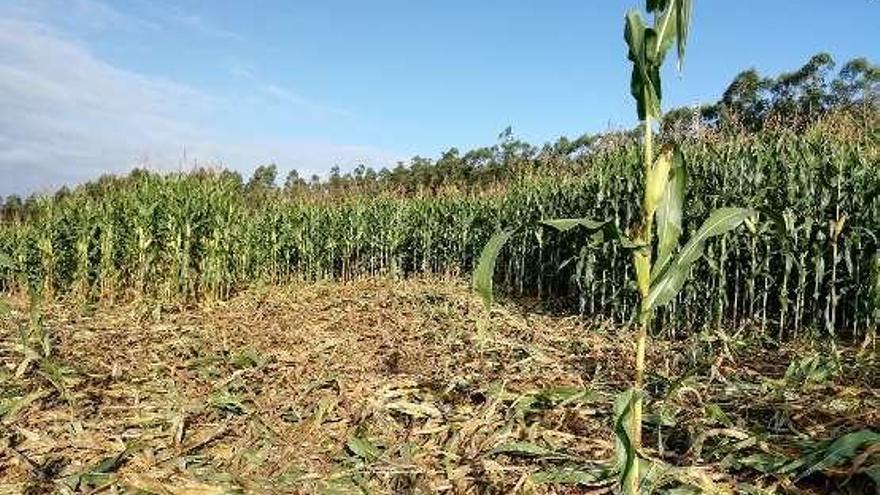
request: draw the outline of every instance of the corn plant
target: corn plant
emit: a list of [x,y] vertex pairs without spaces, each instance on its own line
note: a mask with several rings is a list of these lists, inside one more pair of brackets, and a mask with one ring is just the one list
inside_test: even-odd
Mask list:
[[[318,190],[296,196],[264,195],[258,203],[242,193],[242,185],[223,173],[137,174],[101,184],[80,185],[67,195],[30,201],[29,212],[0,219],[0,256],[10,261],[0,265],[0,291],[24,295],[32,283],[47,289],[45,296],[92,302],[158,297],[172,302],[203,297],[227,298],[257,284],[388,275],[405,276],[425,271],[446,274],[471,273],[492,231],[511,228],[515,231],[499,258],[496,282],[506,290],[571,302],[589,317],[626,323],[640,303],[633,285],[633,247],[599,241],[642,221],[644,140],[628,134],[585,153],[534,158],[530,174],[468,194],[414,195],[407,191],[386,190],[374,195],[354,193],[327,198]],[[666,308],[658,312],[653,325],[673,336],[683,327],[730,326],[759,330],[766,321],[766,337],[863,340],[876,326],[871,267],[880,228],[880,152],[877,134],[870,127],[848,135],[825,127],[798,132],[782,128],[749,135],[697,136],[680,140],[678,149],[687,165],[687,207],[682,212],[684,230],[698,227],[716,207],[725,205],[760,206],[779,213],[790,226],[780,233],[759,222],[748,235],[729,235],[708,243],[701,262],[693,265],[693,277]],[[581,228],[553,234],[539,223],[544,218],[598,217],[608,221],[583,244]],[[845,218],[841,229],[830,230],[830,223]],[[668,148],[660,134],[658,157]]]
[[[690,0],[647,0],[647,11],[653,15],[653,23],[649,26],[638,10],[631,10],[626,14],[624,36],[629,49],[628,57],[632,64],[631,90],[643,128],[643,195],[640,220],[631,227],[629,233],[623,233],[609,220],[599,221],[587,218],[544,220],[543,224],[564,232],[579,226],[591,232],[601,232],[624,248],[631,250],[636,284],[639,296],[638,325],[635,344],[634,383],[631,389],[621,394],[615,405],[615,429],[618,439],[618,468],[623,493],[636,494],[640,491],[640,467],[645,364],[645,355],[649,325],[656,309],[673,301],[689,276],[692,266],[703,254],[707,240],[732,230],[757,213],[752,209],[728,207],[715,209],[684,245],[680,245],[684,199],[687,176],[683,155],[678,146],[668,143],[655,154],[653,148],[653,126],[661,117],[661,81],[660,72],[666,53],[672,45],[676,44],[680,66],[684,56],[692,5]],[[503,231],[493,236],[486,245],[474,274],[474,284],[489,305],[491,301],[493,272],[500,250],[511,238],[513,232]]]

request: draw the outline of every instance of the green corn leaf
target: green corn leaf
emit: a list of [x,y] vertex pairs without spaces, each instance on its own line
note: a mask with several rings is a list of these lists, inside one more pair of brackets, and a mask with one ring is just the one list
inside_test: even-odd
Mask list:
[[648,45],[649,50],[648,58],[656,64],[661,64],[670,46],[675,42],[677,46],[678,69],[680,70],[684,59],[687,40],[692,14],[692,0],[670,0],[668,1],[656,2],[655,8],[648,7],[649,12],[656,12],[654,28],[657,34],[657,40]]
[[565,219],[559,219],[545,220],[540,223],[554,228],[562,232],[568,231],[576,227],[581,226],[589,230],[597,230],[605,226],[609,221],[600,221],[584,218],[567,218]]
[[677,42],[678,70],[680,71],[682,67],[685,55],[686,46],[693,9],[693,4],[692,0],[677,0],[676,5],[676,13],[677,17],[676,24],[677,34],[676,38]]
[[84,492],[91,492],[83,489],[87,488],[93,488],[100,484],[104,484],[110,475],[114,474],[132,455],[143,449],[143,444],[132,443],[119,453],[107,456],[91,467],[84,471],[70,476],[64,479],[63,483],[73,490],[81,489]]
[[600,231],[603,237],[598,241],[605,241],[610,240],[618,242],[620,246],[626,249],[632,249],[640,247],[644,245],[633,241],[613,223],[609,221],[599,221],[583,218],[577,219],[560,219],[544,220],[539,223],[556,229],[561,232],[565,232],[579,226],[585,228],[590,231]]
[[628,57],[633,64],[631,80],[631,92],[637,103],[638,115],[641,121],[648,117],[659,118],[661,114],[662,88],[660,70],[668,50],[674,41],[677,45],[679,71],[683,62],[692,10],[692,0],[649,0],[648,11],[655,14],[653,27],[647,27],[641,14],[635,8],[628,11],[625,18],[624,36],[629,48]]
[[641,69],[645,66],[645,24],[640,12],[635,9],[631,9],[626,13],[625,20],[625,27],[624,34],[625,40],[629,48],[628,58],[633,64]]
[[588,403],[596,399],[596,394],[584,388],[567,386],[560,386],[539,392],[533,396],[533,407],[536,409],[551,409],[563,404],[584,403]]
[[[867,429],[846,434],[832,442],[825,448],[812,453],[802,460],[802,465],[807,467],[799,474],[798,480],[816,473],[852,460],[862,448],[875,444],[880,443],[880,433]],[[782,471],[790,471],[786,467]]]
[[587,470],[569,467],[551,467],[537,471],[531,475],[531,480],[536,483],[541,484],[582,485],[592,485],[606,480],[609,476],[608,470],[603,468],[598,468]]
[[650,74],[651,68],[659,68],[662,64],[665,52],[660,52],[657,48],[661,45],[662,39],[660,38],[660,34],[654,27],[646,27],[644,34],[644,69]]
[[493,300],[493,278],[496,262],[500,251],[512,235],[512,231],[507,230],[498,232],[492,236],[485,246],[482,252],[476,268],[473,275],[473,286],[482,299],[487,309],[491,307]]
[[347,441],[346,446],[353,454],[368,462],[378,459],[381,455],[382,451],[368,439],[364,436],[358,434],[357,436],[353,436]]
[[870,303],[873,310],[873,319],[875,323],[880,323],[880,250],[874,254],[872,260],[871,273],[872,281],[870,287]]
[[664,10],[655,18],[654,29],[656,33],[656,39],[649,41],[647,57],[654,63],[658,65],[662,63],[669,48],[676,39],[678,30],[677,25],[678,16],[676,7],[680,4],[680,0],[671,0],[670,6]]
[[744,208],[721,208],[714,211],[672,261],[668,263],[668,267],[659,274],[651,287],[646,302],[646,308],[655,309],[670,302],[681,289],[688,276],[693,263],[702,256],[706,241],[711,238],[728,232],[743,223],[745,219],[755,214],[755,210]]
[[660,64],[652,64],[647,71],[648,77],[645,90],[646,100],[646,115],[658,120],[661,116],[662,88],[660,74]]
[[677,147],[673,155],[673,162],[669,177],[660,203],[655,213],[656,217],[656,227],[658,238],[658,256],[652,269],[651,280],[653,281],[664,268],[679,245],[679,240],[682,230],[682,214],[687,175],[682,153]]
[[765,473],[776,473],[791,460],[784,455],[773,453],[761,452],[737,458],[734,463],[739,467],[747,467]]
[[97,474],[101,474],[113,472],[119,468],[123,461],[130,453],[130,451],[126,449],[121,453],[109,456],[103,459],[91,469],[91,473]]
[[504,454],[514,456],[533,458],[552,459],[568,459],[570,456],[558,452],[552,449],[530,442],[509,442],[500,445],[491,450],[490,454]]
[[636,100],[639,119],[644,120],[647,116],[660,117],[660,86],[659,65],[650,64],[646,56],[646,48],[649,44],[649,38],[654,41],[656,34],[652,28],[646,28],[642,15],[636,10],[632,9],[626,13],[624,35],[629,49],[628,58],[634,63],[631,79],[631,93]]
[[704,244],[709,238],[724,234],[735,228],[741,224],[748,218],[756,214],[755,210],[747,208],[729,207],[715,209],[701,226],[696,233],[683,248],[677,260],[686,263],[691,264],[701,256]]
[[641,70],[634,67],[631,79],[631,92],[637,103],[637,110],[639,119],[644,120],[648,117],[659,119],[661,112],[660,108],[661,92],[661,85],[660,81],[659,68],[654,66]]
[[[637,454],[633,446],[632,440],[629,435],[629,430],[632,420],[632,412],[638,398],[638,392],[635,388],[631,388],[617,396],[614,405],[614,429],[616,437],[615,446],[616,469],[619,477],[621,487],[625,490],[628,485],[626,482],[632,474],[633,468],[638,459]],[[628,491],[623,491],[624,495],[629,495]]]

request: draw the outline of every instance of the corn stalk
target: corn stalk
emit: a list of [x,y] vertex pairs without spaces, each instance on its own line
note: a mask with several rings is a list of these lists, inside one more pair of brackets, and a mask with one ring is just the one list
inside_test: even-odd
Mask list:
[[[640,464],[644,458],[641,454],[645,359],[649,329],[654,311],[674,300],[689,276],[692,265],[702,256],[707,240],[732,230],[756,213],[752,210],[743,208],[722,208],[715,210],[684,246],[680,246],[684,194],[687,176],[682,153],[676,145],[666,144],[655,157],[653,146],[653,122],[660,119],[661,97],[660,69],[667,51],[673,43],[677,44],[679,63],[683,59],[692,6],[690,0],[648,0],[647,9],[653,16],[653,26],[647,25],[640,12],[632,9],[626,14],[624,36],[629,48],[628,57],[632,64],[631,92],[636,101],[637,111],[643,127],[643,195],[640,220],[631,228],[629,235],[619,232],[611,221],[598,221],[584,218],[548,220],[543,223],[560,231],[567,231],[575,227],[583,227],[590,231],[605,231],[611,239],[632,250],[633,265],[640,300],[635,347],[633,387],[619,396],[615,405],[615,427],[618,448],[617,465],[622,493],[637,495],[640,491]],[[499,252],[512,235],[511,231],[502,231],[492,237],[484,250],[474,276],[474,284],[489,306],[492,296],[492,276]]]

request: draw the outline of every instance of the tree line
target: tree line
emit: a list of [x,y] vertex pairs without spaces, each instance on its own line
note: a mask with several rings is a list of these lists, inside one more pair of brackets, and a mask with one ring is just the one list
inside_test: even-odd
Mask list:
[[664,130],[674,134],[689,133],[701,128],[731,132],[757,132],[769,126],[784,125],[790,128],[801,129],[832,112],[846,112],[860,114],[867,112],[876,112],[880,97],[880,68],[863,57],[853,59],[845,63],[832,78],[836,63],[829,53],[820,53],[812,56],[800,69],[780,74],[776,77],[764,77],[754,68],[740,72],[725,89],[719,101],[691,108],[685,107],[677,108],[666,113],[663,119]]

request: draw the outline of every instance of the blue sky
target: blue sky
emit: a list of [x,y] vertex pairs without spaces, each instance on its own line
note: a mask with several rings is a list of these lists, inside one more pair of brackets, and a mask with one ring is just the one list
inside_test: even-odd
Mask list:
[[[563,136],[633,125],[636,117],[628,91],[629,69],[622,35],[623,11],[643,1],[520,1],[402,0],[296,2],[292,1],[98,0],[2,0],[0,8],[0,194],[37,192],[141,165],[164,171],[218,163],[248,174],[259,164],[276,162],[282,175],[294,167],[306,174],[324,174],[333,164],[347,169],[362,161],[379,168],[416,155],[433,156],[452,146],[463,149],[492,143],[508,124],[517,136],[537,144]],[[859,55],[878,61],[877,25],[880,21],[880,3],[870,0],[813,1],[697,0],[685,69],[680,78],[671,68],[665,82],[664,108],[714,100],[739,70],[754,66],[765,75],[796,68],[815,52],[829,51],[839,63]]]

